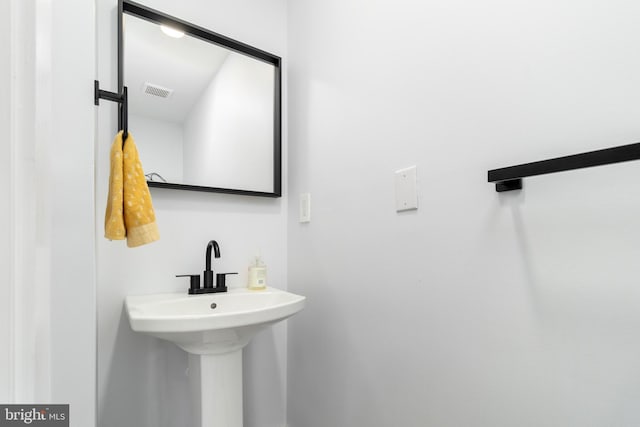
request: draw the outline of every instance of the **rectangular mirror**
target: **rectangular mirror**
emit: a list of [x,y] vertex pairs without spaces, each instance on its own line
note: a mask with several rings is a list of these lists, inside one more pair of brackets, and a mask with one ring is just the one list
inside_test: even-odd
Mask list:
[[128,128],[137,145],[150,187],[155,187],[273,197],[281,197],[281,58],[187,22],[127,0],[120,0],[118,90],[128,87]]

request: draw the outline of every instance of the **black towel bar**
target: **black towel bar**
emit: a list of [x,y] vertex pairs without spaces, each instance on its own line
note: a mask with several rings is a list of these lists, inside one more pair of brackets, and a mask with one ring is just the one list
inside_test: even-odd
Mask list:
[[631,144],[588,152],[540,161],[502,168],[488,171],[488,182],[496,182],[496,191],[500,192],[516,190],[522,189],[522,178],[539,175],[604,165],[617,163],[634,160],[640,160],[640,143]]

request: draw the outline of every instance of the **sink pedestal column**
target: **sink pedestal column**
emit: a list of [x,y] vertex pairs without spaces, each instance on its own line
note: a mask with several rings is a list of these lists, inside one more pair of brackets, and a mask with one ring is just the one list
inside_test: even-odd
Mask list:
[[242,348],[230,352],[219,354],[189,354],[189,377],[195,427],[243,427],[243,402],[242,379]]

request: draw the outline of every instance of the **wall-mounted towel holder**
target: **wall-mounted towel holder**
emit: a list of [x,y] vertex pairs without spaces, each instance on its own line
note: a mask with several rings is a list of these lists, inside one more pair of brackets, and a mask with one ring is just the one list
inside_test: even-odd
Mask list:
[[524,164],[497,169],[488,170],[488,182],[495,182],[496,192],[502,192],[522,189],[522,179],[526,177],[604,165],[617,163],[634,160],[640,160],[640,143],[636,143],[627,145],[604,149]]
[[[99,106],[99,100],[103,99],[114,102],[119,103],[118,125],[118,129],[123,131],[123,148],[128,135],[128,103],[127,88],[123,82],[123,25],[123,21],[121,17],[117,22],[118,32],[118,37],[117,41],[118,51],[118,89],[120,93],[111,92],[100,89],[98,80],[94,80],[94,105]],[[123,17],[123,0],[118,0],[118,16]]]
[[102,99],[118,103],[119,107],[118,128],[123,130],[123,147],[128,134],[128,103],[127,88],[125,85],[121,94],[116,93],[103,90],[100,89],[99,85],[99,81],[95,80],[94,83],[94,105],[99,106],[99,100]]

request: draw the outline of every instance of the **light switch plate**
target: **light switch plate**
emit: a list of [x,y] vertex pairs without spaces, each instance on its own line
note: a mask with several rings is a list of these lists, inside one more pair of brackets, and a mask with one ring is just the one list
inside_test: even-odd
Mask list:
[[418,209],[417,184],[417,171],[416,165],[408,168],[402,169],[395,172],[395,184],[396,206],[396,212]]
[[311,198],[310,193],[304,193],[300,195],[299,214],[299,223],[306,223],[310,222],[311,218]]

